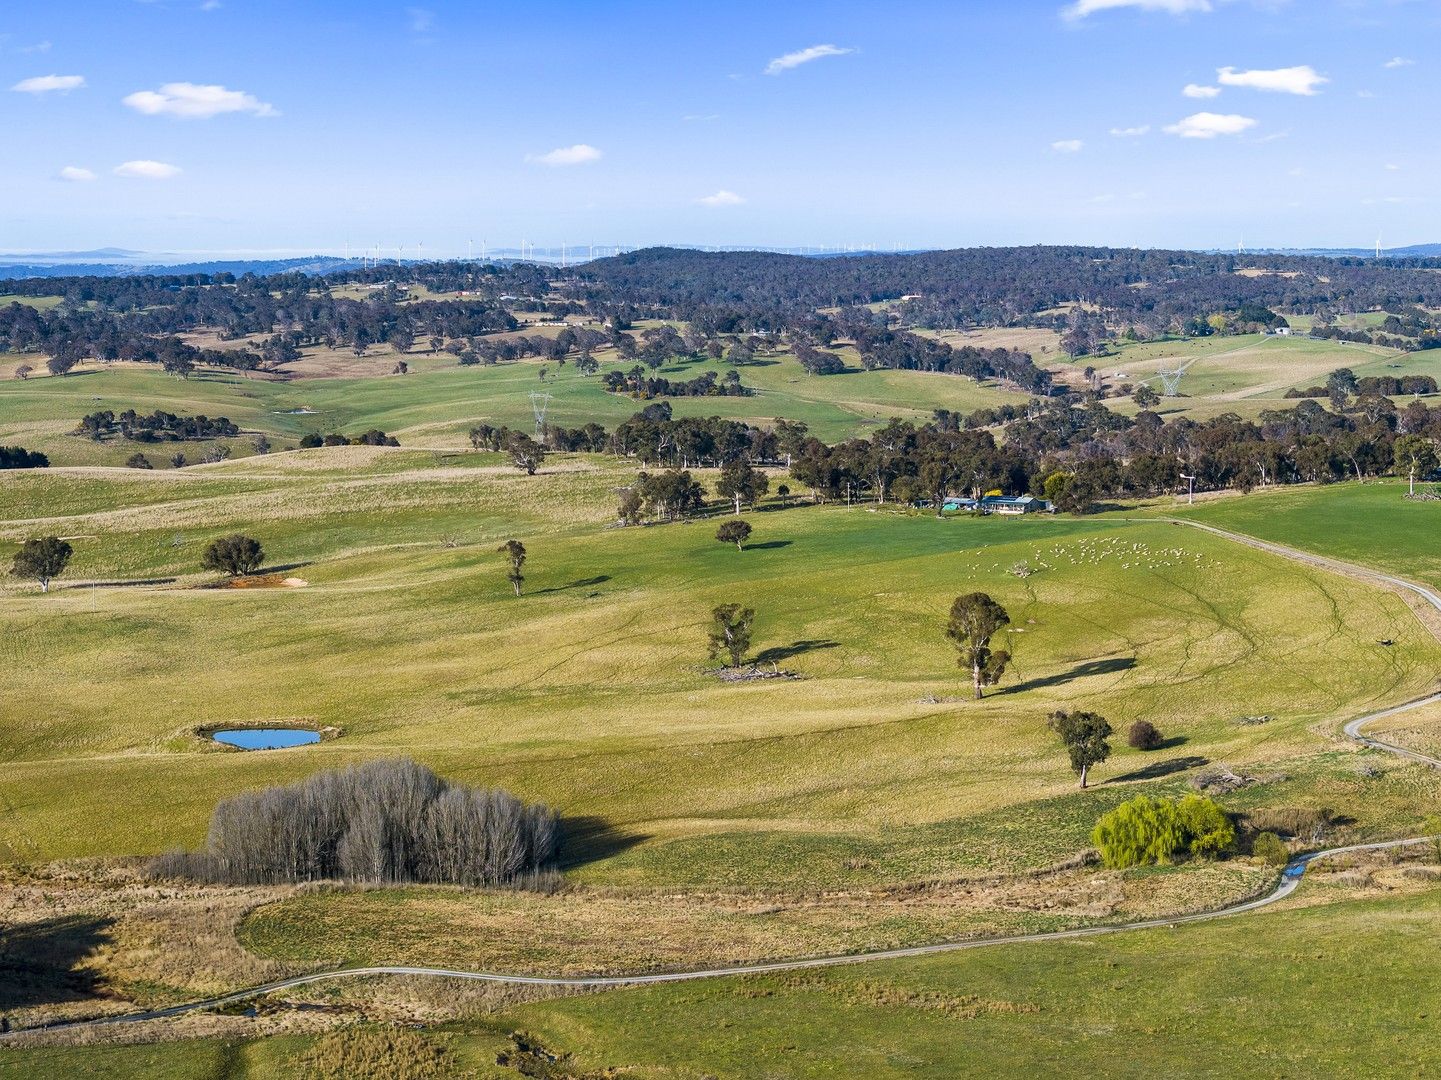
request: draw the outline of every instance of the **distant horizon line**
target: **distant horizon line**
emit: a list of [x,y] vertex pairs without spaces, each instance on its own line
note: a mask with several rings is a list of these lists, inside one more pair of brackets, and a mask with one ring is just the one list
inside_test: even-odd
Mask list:
[[1039,247],[1109,248],[1119,250],[1188,251],[1206,254],[1232,253],[1245,255],[1338,253],[1375,256],[1377,249],[1384,255],[1424,248],[1441,248],[1441,242],[1425,242],[1389,247],[1343,245],[1212,247],[1053,242],[894,247],[830,245],[703,244],[671,241],[634,245],[609,243],[540,245],[523,242],[518,246],[483,246],[479,252],[450,251],[427,258],[417,243],[414,256],[406,254],[409,246],[380,246],[378,258],[373,247],[354,253],[354,249],[256,248],[153,250],[107,247],[68,251],[23,249],[0,251],[0,265],[61,266],[78,263],[139,266],[154,265],[181,265],[191,262],[329,259],[361,266],[367,263],[416,265],[434,262],[474,262],[498,259],[576,265],[638,251],[659,248],[717,253],[757,252],[806,256],[917,254],[945,251]]

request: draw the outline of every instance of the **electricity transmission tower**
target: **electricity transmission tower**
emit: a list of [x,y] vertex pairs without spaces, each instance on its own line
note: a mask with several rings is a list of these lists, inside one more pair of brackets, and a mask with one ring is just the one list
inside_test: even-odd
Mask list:
[[1157,373],[1162,383],[1163,397],[1177,397],[1179,393],[1179,386],[1181,378],[1186,370],[1182,367],[1175,369],[1161,369]]
[[535,430],[537,441],[542,440],[544,436],[546,414],[552,395],[547,392],[533,391],[528,395],[532,406],[536,425]]

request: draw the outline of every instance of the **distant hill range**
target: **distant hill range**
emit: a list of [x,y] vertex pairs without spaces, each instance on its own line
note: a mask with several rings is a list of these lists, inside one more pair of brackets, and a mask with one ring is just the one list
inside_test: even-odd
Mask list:
[[117,248],[103,248],[78,252],[0,253],[0,280],[35,277],[130,276],[153,274],[212,274],[221,273],[266,275],[291,271],[313,274],[323,274],[360,266],[362,260],[320,256],[311,256],[283,259],[218,258],[204,261],[190,261],[188,256],[140,252]]
[[[87,251],[0,253],[0,280],[45,277],[117,277],[159,274],[170,275],[230,273],[239,276],[249,273],[261,276],[294,271],[307,274],[326,274],[364,266],[364,261],[323,255],[270,259],[222,257],[197,262],[189,255],[143,252],[119,248],[102,248]],[[1298,256],[1369,259],[1377,257],[1374,249],[1350,248],[1256,248],[1241,253],[1213,249],[1205,254],[1257,256]],[[877,257],[884,254],[908,256],[928,254],[926,248],[891,252],[748,248],[729,248],[724,250],[732,255],[762,251],[773,254],[801,255],[816,259]],[[1381,259],[1441,258],[1441,243],[1382,249]],[[485,261],[503,264],[525,261],[559,263],[547,253],[539,258],[520,259],[516,252],[494,253]],[[680,247],[666,250],[718,250]],[[416,265],[421,261],[406,259],[405,265]]]
[[[1341,258],[1376,258],[1376,250],[1372,248],[1246,248],[1246,254],[1307,256]],[[1397,248],[1382,248],[1380,254],[1381,259],[1441,258],[1441,244],[1418,244]],[[1217,253],[1223,253],[1217,248]]]

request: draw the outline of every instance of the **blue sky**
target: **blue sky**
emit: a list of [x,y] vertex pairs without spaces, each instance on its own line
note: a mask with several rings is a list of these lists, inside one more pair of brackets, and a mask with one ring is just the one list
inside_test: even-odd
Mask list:
[[1432,0],[1091,0],[847,3],[488,3],[253,0],[54,0],[0,11],[0,251],[121,247],[158,251],[335,251],[380,243],[386,254],[463,255],[468,239],[491,246],[677,243],[936,247],[1066,242],[1153,246],[1356,246],[1441,241],[1438,195],[1441,6]]

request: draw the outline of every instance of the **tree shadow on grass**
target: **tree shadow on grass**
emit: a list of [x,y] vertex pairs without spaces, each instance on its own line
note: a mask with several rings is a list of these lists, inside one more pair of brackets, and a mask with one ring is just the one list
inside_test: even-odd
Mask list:
[[592,577],[577,580],[565,585],[551,587],[534,591],[530,595],[541,595],[574,589],[592,587],[610,581],[611,575],[597,575]]
[[1153,780],[1208,764],[1207,758],[1195,754],[1153,763],[1128,773],[1111,778],[1105,782],[1109,784]]
[[829,639],[803,639],[786,646],[771,647],[756,654],[750,663],[758,665],[778,663],[809,652],[839,647],[839,643]]
[[558,824],[560,839],[557,867],[563,871],[606,859],[622,853],[651,838],[645,834],[630,832],[598,816],[561,816]]
[[175,583],[178,579],[174,577],[165,577],[161,578],[139,579],[84,582],[67,584],[60,587],[67,590],[86,589],[93,587],[114,588],[152,586],[166,585]]
[[784,548],[792,545],[793,541],[789,540],[774,540],[758,543],[747,543],[744,550],[767,550]]
[[59,1003],[98,996],[102,989],[96,975],[79,965],[110,939],[108,931],[114,920],[100,917],[76,915],[57,917],[35,923],[7,927],[0,934],[0,1009]]
[[998,696],[1019,693],[1029,690],[1062,685],[1079,679],[1093,676],[1118,673],[1133,669],[1136,665],[1135,657],[1117,657],[1098,661],[1088,661],[1073,668],[1069,671],[1032,679],[994,691],[990,696]]
[[264,567],[256,571],[257,575],[264,574],[285,573],[303,568],[312,564],[311,560],[286,564],[280,564]]

